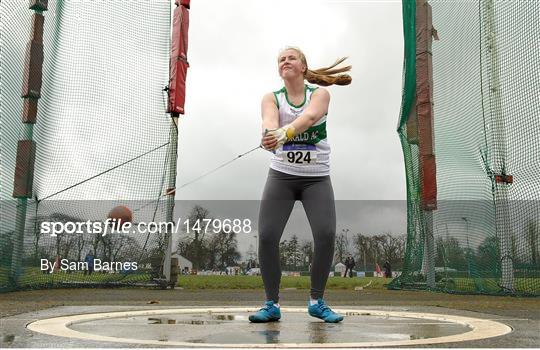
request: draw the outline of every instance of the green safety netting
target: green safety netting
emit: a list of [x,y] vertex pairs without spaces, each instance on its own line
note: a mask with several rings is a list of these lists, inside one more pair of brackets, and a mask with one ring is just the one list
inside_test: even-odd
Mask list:
[[[166,113],[167,96],[164,87],[168,84],[171,5],[169,0],[148,1],[48,1],[48,10],[44,12],[44,47],[43,80],[36,124],[32,127],[21,122],[23,103],[21,96],[26,47],[30,37],[33,11],[28,8],[28,1],[6,0],[0,2],[0,160],[1,164],[0,187],[0,290],[67,285],[95,285],[121,283],[145,283],[161,277],[164,237],[160,234],[109,235],[104,237],[94,234],[67,234],[56,237],[40,233],[41,222],[104,221],[110,209],[122,203],[132,209],[134,221],[163,221],[166,214],[165,195],[169,173],[171,119]],[[112,260],[138,261],[139,269],[86,275],[80,272],[55,271],[51,273],[40,271],[40,259],[45,258],[54,261],[58,258],[83,261],[88,252],[105,261]],[[18,139],[31,137],[36,143],[35,167],[32,198],[16,200],[12,196]],[[17,207],[26,205],[25,230],[21,236],[15,232]]]
[[[402,102],[398,130],[405,158],[408,210],[408,231],[405,262],[402,275],[393,280],[389,287],[439,290],[456,293],[470,293],[532,295],[540,295],[540,105],[540,25],[540,3],[536,1],[420,1],[403,0],[403,18],[405,49]],[[420,112],[416,100],[418,88],[422,88],[422,78],[432,86],[432,139],[418,137],[418,125],[411,124]],[[417,72],[422,54],[417,48],[424,45],[421,29],[429,25],[430,19],[433,30],[427,35],[431,43],[431,77],[420,76]],[[429,180],[420,152],[422,142],[432,142],[436,164],[436,178]],[[436,208],[426,208],[423,202],[424,190],[431,182],[436,182]]]

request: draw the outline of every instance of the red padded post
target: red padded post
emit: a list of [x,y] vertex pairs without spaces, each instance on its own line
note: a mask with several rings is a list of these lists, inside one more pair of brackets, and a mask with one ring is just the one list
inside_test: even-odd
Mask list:
[[432,24],[431,13],[431,7],[426,0],[417,0],[416,15],[416,108],[419,156],[421,201],[422,210],[435,210],[437,206],[436,157],[435,159],[434,135],[433,120],[434,122],[433,103],[433,80],[432,57],[432,37],[434,32]]
[[25,98],[23,104],[22,122],[25,123],[31,124],[35,124],[37,119],[38,101],[37,99],[31,98]]
[[31,38],[27,45],[24,69],[22,93],[23,98],[32,98],[39,99],[41,94],[42,78],[43,54],[43,29],[44,19],[43,15],[35,13],[32,18],[32,27]]
[[189,1],[176,0],[177,7],[174,11],[173,18],[172,45],[171,49],[169,83],[169,102],[167,112],[177,114],[185,114],[184,108],[186,92],[186,78],[189,65],[187,58],[188,42],[189,16]]
[[30,140],[20,140],[18,143],[14,181],[13,198],[30,198],[32,195],[32,186],[33,182],[34,166],[36,145],[34,141]]

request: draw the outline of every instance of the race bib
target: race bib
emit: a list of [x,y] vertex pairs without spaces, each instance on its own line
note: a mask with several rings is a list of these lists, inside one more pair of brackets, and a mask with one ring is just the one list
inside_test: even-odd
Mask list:
[[284,144],[283,147],[283,151],[282,156],[284,161],[291,164],[304,165],[312,164],[316,163],[317,157],[317,153],[316,146],[312,144]]

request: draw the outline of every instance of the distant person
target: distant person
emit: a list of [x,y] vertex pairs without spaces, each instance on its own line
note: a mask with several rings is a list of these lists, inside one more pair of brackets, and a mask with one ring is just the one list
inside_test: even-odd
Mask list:
[[355,266],[355,261],[353,257],[351,255],[349,258],[349,277],[352,278],[353,276],[353,269]]
[[380,277],[382,276],[382,272],[380,267],[378,263],[375,263],[375,275],[376,277]]
[[346,268],[342,276],[344,278],[348,277],[347,276],[348,271],[350,267],[350,258],[348,255],[344,262],[344,264]]
[[344,278],[347,277],[347,273],[351,273],[351,268],[352,270],[351,263],[351,256],[348,256],[344,259],[346,260],[343,262],[345,265],[345,273],[344,271],[343,276]]
[[389,261],[387,260],[383,266],[384,270],[384,274],[386,278],[392,278],[392,274],[391,265]]
[[87,255],[85,257],[85,262],[87,263],[88,269],[84,271],[84,275],[91,275],[94,270],[94,256],[92,252],[90,250]]

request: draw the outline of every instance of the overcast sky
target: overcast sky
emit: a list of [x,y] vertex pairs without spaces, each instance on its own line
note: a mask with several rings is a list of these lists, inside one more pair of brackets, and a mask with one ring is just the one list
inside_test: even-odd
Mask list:
[[[319,68],[333,63],[338,57],[347,56],[352,67],[353,85],[330,87],[331,99],[328,117],[328,138],[331,145],[331,175],[336,200],[386,200],[385,202],[337,203],[338,233],[350,228],[350,233],[406,232],[406,203],[387,200],[405,200],[405,182],[403,156],[396,130],[401,98],[403,51],[401,1],[241,1],[233,2],[213,1],[193,1],[191,7],[188,57],[190,64],[187,83],[186,115],[181,118],[180,125],[177,187],[259,145],[261,125],[260,102],[264,93],[280,89],[284,85],[277,72],[277,56],[281,48],[290,45],[300,47],[306,55],[310,68]],[[177,191],[176,200],[260,199],[268,172],[270,153],[257,150],[212,174]],[[248,210],[247,202],[231,205],[204,203],[215,217],[230,217],[234,213],[257,220],[257,210]],[[284,239],[294,233],[306,240],[311,236],[308,223],[301,206],[298,202],[285,230]],[[241,251],[245,251],[255,240],[253,235],[238,236]],[[185,217],[184,211],[177,206],[177,213]]]
[[[277,55],[284,46],[298,46],[305,52],[310,67],[315,69],[332,64],[338,57],[349,56],[347,63],[353,66],[351,86],[329,88],[331,99],[327,121],[328,139],[331,146],[331,175],[338,211],[338,231],[381,233],[387,231],[402,233],[406,230],[404,161],[396,130],[400,106],[402,81],[403,39],[400,1],[239,0],[232,2],[213,0],[194,0],[191,5],[188,58],[190,63],[187,82],[186,114],[180,120],[179,131],[177,188],[260,144],[261,128],[260,101],[265,93],[280,89],[283,85],[277,71]],[[130,47],[129,39],[118,44],[116,36],[107,34],[120,30],[124,22],[110,20],[110,15],[124,10],[122,2],[110,2],[109,7],[97,6],[91,2],[67,2],[60,17],[53,4],[47,14],[47,40],[54,40],[56,21],[62,21],[62,39],[46,46],[44,92],[54,91],[62,100],[46,93],[40,107],[42,121],[36,129],[36,140],[46,138],[53,147],[39,147],[36,168],[40,170],[35,184],[40,198],[57,192],[101,170],[118,164],[118,159],[129,159],[142,153],[161,140],[154,133],[164,128],[134,128],[129,132],[140,144],[125,148],[123,138],[115,137],[116,129],[125,127],[124,113],[128,108],[143,114],[162,106],[161,87],[168,81],[163,63],[169,61],[166,46],[168,24],[161,16],[166,12],[143,6],[131,15],[133,37],[148,38],[138,51],[137,59],[124,63],[123,48]],[[214,173],[177,191],[176,200],[252,200],[251,205],[238,206],[208,203],[214,217],[248,217],[256,221],[258,208],[269,167],[270,153],[259,149]],[[99,199],[137,191],[141,198],[148,198],[147,193],[155,194],[155,186],[141,187],[145,176],[155,179],[162,158],[156,156],[154,162],[148,161],[148,174],[139,174],[138,181],[132,181],[130,171],[114,173],[117,185],[110,187],[106,176],[63,193],[62,199]],[[116,91],[123,91],[130,82],[130,77],[139,77],[134,69],[138,61],[144,63],[147,71],[160,70],[163,74],[145,76],[144,84],[135,84],[134,96],[145,95],[149,98],[119,100]],[[305,215],[298,203],[284,232],[308,238],[310,231]],[[27,32],[7,31],[6,36],[13,45],[12,66],[23,69],[17,60],[24,55]],[[27,7],[8,1],[12,22],[23,28],[30,28]],[[376,209],[342,204],[344,200],[369,200],[377,200]],[[20,107],[19,86],[13,79],[13,96],[8,100]],[[71,78],[73,74],[82,71],[96,73],[85,75],[83,80]],[[96,147],[93,139],[108,139],[107,147]],[[253,239],[238,238],[243,252]],[[62,53],[62,59],[71,59],[70,64],[56,64],[58,53]],[[92,35],[95,29],[104,30],[104,35]],[[148,20],[147,10],[157,15]],[[70,145],[82,142],[82,146],[75,149]],[[177,204],[177,214],[185,215]],[[100,96],[97,101],[88,91]],[[87,33],[81,41],[79,33]],[[86,59],[76,60],[82,53]]]
[[[353,85],[330,87],[331,99],[328,117],[328,139],[332,147],[331,162],[331,174],[336,200],[378,199],[390,200],[405,199],[404,162],[396,130],[401,97],[403,48],[401,1],[251,1],[243,0],[233,2],[217,1],[193,1],[191,7],[188,57],[190,64],[187,83],[186,115],[180,120],[179,153],[177,187],[193,179],[259,144],[261,127],[260,102],[264,93],[282,88],[283,84],[277,72],[277,56],[281,48],[288,45],[299,46],[306,55],[310,68],[317,68],[331,64],[339,57],[349,56],[348,63],[352,65]],[[176,199],[260,199],[268,171],[270,154],[262,150],[257,150],[213,174],[178,191]]]

